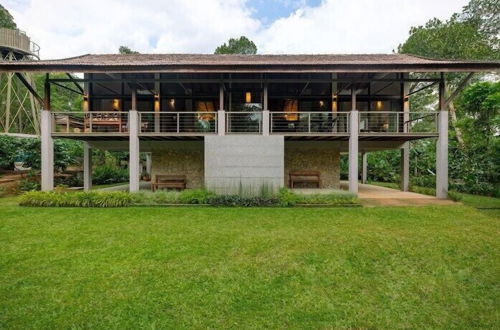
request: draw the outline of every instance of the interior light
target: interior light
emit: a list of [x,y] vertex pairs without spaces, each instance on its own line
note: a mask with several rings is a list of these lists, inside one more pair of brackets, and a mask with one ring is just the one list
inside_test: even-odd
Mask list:
[[252,96],[251,92],[246,92],[245,95],[245,102],[247,103],[251,103],[252,101]]

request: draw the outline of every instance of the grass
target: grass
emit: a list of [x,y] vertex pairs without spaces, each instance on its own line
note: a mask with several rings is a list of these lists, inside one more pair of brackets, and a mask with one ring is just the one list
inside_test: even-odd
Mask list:
[[20,208],[15,198],[0,198],[0,328],[190,328],[462,328],[499,328],[499,219],[466,206],[447,206],[395,208],[293,208],[143,208],[137,207],[114,209],[42,208]]

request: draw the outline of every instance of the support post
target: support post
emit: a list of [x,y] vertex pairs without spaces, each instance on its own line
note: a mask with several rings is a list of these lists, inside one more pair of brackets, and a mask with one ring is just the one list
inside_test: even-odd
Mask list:
[[139,190],[140,166],[140,160],[139,139],[138,135],[139,129],[139,121],[138,112],[135,110],[130,110],[129,113],[129,191],[134,192]]
[[221,110],[217,111],[217,133],[219,136],[223,136],[225,135],[226,127],[226,121],[225,112],[224,110]]
[[147,153],[146,156],[146,171],[151,178],[152,166],[152,153]]
[[349,119],[350,121],[349,154],[349,190],[351,193],[358,194],[358,146],[359,124],[359,112],[356,110],[351,110]]
[[49,191],[53,190],[54,186],[54,147],[52,135],[52,119],[51,112],[47,110],[42,110],[41,113],[41,187],[42,191]]
[[91,190],[92,186],[92,150],[88,142],[84,142],[83,145],[83,179],[84,191],[88,191]]
[[445,85],[444,76],[442,73],[439,85],[439,102],[440,110],[438,116],[438,136],[436,150],[436,197],[444,199],[448,197],[448,111],[445,110]]
[[409,191],[409,161],[410,159],[409,142],[405,142],[402,147],[400,153],[401,156],[400,161],[400,181],[401,179],[400,185],[400,189],[403,191]]
[[364,152],[362,154],[362,183],[365,184],[367,183],[367,176],[368,166],[367,159],[368,153]]
[[[154,99],[154,132],[156,133],[160,133],[160,122],[161,100],[161,89],[159,79],[160,81],[160,74],[155,72],[154,76],[155,80],[154,87],[154,94],[155,92]],[[134,110],[137,110],[137,107],[134,107]]]

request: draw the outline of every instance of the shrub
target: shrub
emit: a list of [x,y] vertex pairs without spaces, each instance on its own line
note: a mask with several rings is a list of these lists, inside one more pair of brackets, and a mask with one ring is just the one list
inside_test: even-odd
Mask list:
[[358,205],[359,201],[357,197],[353,194],[348,192],[340,191],[330,193],[326,194],[299,194],[296,204],[307,205],[327,205],[331,206],[350,205]]
[[26,193],[21,196],[20,201],[21,206],[55,207],[121,207],[131,205],[132,199],[129,193],[125,192],[54,192],[56,191],[48,192],[32,191]]
[[268,197],[258,196],[248,197],[237,195],[213,195],[208,198],[208,204],[215,206],[238,207],[244,207],[267,206],[278,206],[280,203],[278,197]]
[[25,178],[21,179],[18,184],[17,189],[22,192],[24,192],[40,190],[41,187],[36,172],[32,171],[30,171]]
[[4,187],[0,187],[0,197],[3,197],[6,193],[6,191]]
[[281,206],[287,207],[291,206],[295,206],[299,200],[299,196],[290,190],[285,188],[281,188],[278,196],[280,203]]
[[56,177],[54,178],[54,182],[55,186],[62,185],[70,187],[82,187],[83,185],[83,178],[76,175],[70,175],[72,176],[64,177]]
[[119,183],[124,182],[128,180],[128,170],[116,166],[110,165],[104,165],[96,167],[93,171],[93,180],[92,180],[94,184],[108,184]]
[[136,192],[131,194],[132,199],[132,203],[136,205],[152,205],[173,204],[179,204],[180,202],[179,197],[181,192],[173,191],[158,191],[154,192],[146,191]]
[[186,204],[207,204],[209,199],[210,198],[214,196],[215,194],[204,189],[188,189],[181,192],[180,191],[179,199],[181,203]]

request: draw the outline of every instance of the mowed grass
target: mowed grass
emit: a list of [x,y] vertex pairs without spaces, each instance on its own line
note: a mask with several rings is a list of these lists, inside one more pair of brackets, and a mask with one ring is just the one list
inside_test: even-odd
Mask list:
[[120,208],[116,209],[22,208],[15,205],[15,199],[0,199],[0,328],[186,328],[462,328],[499,328],[499,247],[499,218],[465,206],[397,208],[288,208]]

